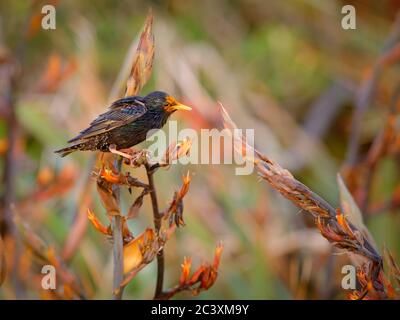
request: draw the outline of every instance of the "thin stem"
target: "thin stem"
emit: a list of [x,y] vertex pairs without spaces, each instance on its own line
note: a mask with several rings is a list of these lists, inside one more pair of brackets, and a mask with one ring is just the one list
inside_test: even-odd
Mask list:
[[2,214],[0,217],[0,232],[3,234],[10,233],[15,235],[15,227],[13,217],[13,212],[11,207],[15,199],[15,180],[17,169],[17,164],[15,152],[16,147],[15,147],[19,128],[14,109],[14,105],[10,101],[7,131],[8,143],[9,147],[8,151],[5,156],[4,173],[4,186],[5,184],[4,193],[2,198],[3,206]]
[[[153,210],[153,215],[154,225],[157,233],[159,233],[161,226],[161,220],[162,216],[159,211],[157,198],[156,191],[154,183],[153,175],[153,171],[149,164],[145,165],[147,175],[150,192],[151,201]],[[155,290],[154,299],[158,299],[162,294],[163,289],[164,269],[164,253],[161,249],[157,256],[157,281]]]
[[[113,297],[116,301],[122,299],[123,291],[121,284],[123,280],[123,266],[124,262],[123,258],[123,245],[122,222],[122,217],[120,213],[117,215],[113,215],[112,221],[113,239],[113,260],[114,264],[113,277]],[[116,184],[113,187],[113,191],[118,203],[120,200],[120,186]],[[122,163],[122,158],[118,156],[118,160],[116,160],[116,166],[118,173],[121,171]]]

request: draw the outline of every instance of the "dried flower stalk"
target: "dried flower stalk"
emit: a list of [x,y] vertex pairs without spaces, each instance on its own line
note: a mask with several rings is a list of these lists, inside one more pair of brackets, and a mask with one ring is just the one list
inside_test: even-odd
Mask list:
[[[317,227],[325,238],[335,246],[348,252],[353,253],[363,258],[362,268],[365,272],[359,275],[359,282],[363,286],[363,290],[380,298],[386,298],[385,286],[382,279],[383,275],[383,263],[382,258],[367,234],[357,226],[350,222],[345,215],[341,213],[340,209],[336,210],[326,201],[302,183],[293,177],[291,173],[246,143],[243,136],[239,135],[236,125],[232,120],[224,107],[220,105],[225,127],[229,130],[234,140],[235,151],[242,155],[248,161],[252,161],[260,177],[268,182],[271,186],[297,206],[311,214]],[[369,281],[364,281],[365,276]],[[248,155],[254,153],[254,157]]]

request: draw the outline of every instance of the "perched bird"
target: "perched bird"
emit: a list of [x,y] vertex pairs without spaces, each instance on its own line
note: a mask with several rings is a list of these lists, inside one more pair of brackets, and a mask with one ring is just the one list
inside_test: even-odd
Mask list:
[[62,149],[54,151],[63,157],[75,151],[84,151],[88,150],[93,151],[111,152],[116,154],[125,155],[117,150],[126,149],[138,144],[147,138],[147,133],[152,129],[161,129],[171,114],[177,110],[191,110],[191,108],[178,102],[171,96],[164,92],[159,91],[155,91],[144,97],[138,96],[125,97],[114,102],[105,113],[99,115],[96,119],[91,122],[89,127],[82,131],[74,138],[68,141],[70,145]]

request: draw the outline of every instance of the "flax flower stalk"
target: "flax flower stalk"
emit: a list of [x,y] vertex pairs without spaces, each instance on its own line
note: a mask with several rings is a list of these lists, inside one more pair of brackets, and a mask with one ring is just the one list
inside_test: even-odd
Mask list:
[[248,144],[240,133],[236,126],[223,106],[220,104],[222,114],[225,128],[229,130],[234,141],[235,150],[247,160],[253,162],[256,170],[260,177],[267,182],[282,195],[297,206],[311,214],[317,227],[320,231],[322,236],[335,246],[346,251],[352,259],[352,253],[362,258],[359,267],[366,267],[369,271],[369,278],[371,286],[363,288],[365,294],[372,288],[379,298],[385,298],[386,296],[382,279],[383,277],[383,265],[382,258],[378,252],[370,236],[363,229],[349,221],[342,213],[340,209],[336,209],[320,196],[298,180],[287,170]]

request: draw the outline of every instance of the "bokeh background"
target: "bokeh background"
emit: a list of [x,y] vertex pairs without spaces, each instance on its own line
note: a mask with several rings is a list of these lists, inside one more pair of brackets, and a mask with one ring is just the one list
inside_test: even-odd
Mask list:
[[[166,1],[73,1],[51,1],[56,7],[56,30],[42,30],[40,25],[42,1],[0,1],[0,158],[2,206],[1,215],[3,225],[7,214],[19,216],[32,233],[57,252],[91,299],[108,299],[112,288],[112,245],[88,223],[86,212],[90,207],[106,224],[107,220],[92,178],[87,178],[93,164],[88,153],[75,154],[62,159],[53,153],[107,107],[109,93],[121,86],[121,76],[130,70],[123,64],[127,53],[134,48],[150,6],[154,12],[155,61],[152,76],[142,94],[158,89],[170,93],[193,107],[193,112],[174,115],[180,126],[196,129],[222,127],[217,101],[221,101],[239,127],[255,129],[255,141],[257,148],[289,170],[300,180],[335,206],[339,206],[336,174],[341,172],[363,211],[365,222],[380,248],[387,247],[397,258],[400,253],[399,180],[399,161],[397,148],[380,157],[373,169],[359,169],[377,136],[382,133],[391,106],[395,104],[399,81],[398,50],[391,50],[399,40],[397,16],[399,1],[318,1],[308,0],[274,1],[257,0],[215,1],[174,0]],[[181,183],[181,176],[189,170],[193,176],[189,193],[185,198],[185,227],[177,230],[166,246],[166,288],[178,283],[183,256],[191,256],[195,265],[212,258],[215,245],[221,241],[224,246],[218,280],[211,289],[200,294],[196,299],[343,299],[347,294],[341,287],[341,267],[350,262],[323,238],[307,215],[285,199],[255,175],[236,177],[233,165],[176,165],[167,170],[161,170],[155,175],[160,205],[165,207]],[[7,262],[7,276],[0,290],[0,299],[31,298],[55,298],[40,288],[41,267],[31,250],[24,244],[18,249],[20,260],[15,264],[15,245],[5,237],[0,249]],[[126,287],[124,299],[151,298],[154,290],[156,264],[152,262]],[[128,224],[136,234],[152,226],[150,200],[146,199],[139,217]],[[341,9],[344,4],[354,4],[357,15],[357,30],[343,30]],[[365,191],[358,188],[357,179],[373,171],[368,186],[368,201],[364,201]],[[122,194],[122,206],[127,210],[134,197],[124,190]],[[145,181],[145,171],[131,169],[131,174]],[[351,147],[354,131],[358,131],[357,152]],[[190,293],[181,293],[176,298],[191,298]],[[8,80],[10,72],[17,75],[11,84]]]

